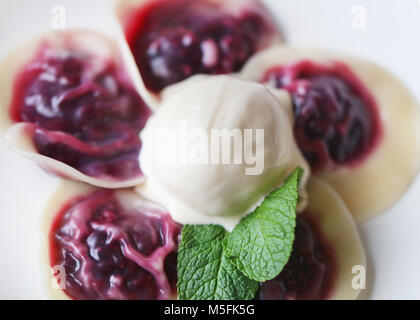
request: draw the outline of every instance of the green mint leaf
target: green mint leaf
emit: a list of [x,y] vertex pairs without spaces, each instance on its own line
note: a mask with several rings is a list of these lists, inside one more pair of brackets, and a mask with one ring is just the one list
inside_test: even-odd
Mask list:
[[186,225],[183,227],[181,240],[178,251],[178,289],[179,299],[184,300],[234,300],[253,299],[258,288],[258,282],[249,279],[239,271],[229,258],[225,255],[224,242],[228,234],[223,227],[215,225]]
[[269,194],[264,200],[261,205],[248,215],[242,219],[227,238],[226,243],[226,253],[241,272],[249,278],[261,282],[272,279],[280,273],[289,259],[291,254],[294,237],[294,231],[296,223],[296,207],[298,200],[298,185],[303,172],[302,168],[297,168],[287,179],[283,185]]

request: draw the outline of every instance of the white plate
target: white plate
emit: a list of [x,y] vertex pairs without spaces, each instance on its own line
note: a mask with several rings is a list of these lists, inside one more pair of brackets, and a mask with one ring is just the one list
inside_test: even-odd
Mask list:
[[[417,38],[420,27],[420,0],[397,1],[393,0],[348,0],[344,1],[330,0],[265,0],[273,13],[279,20],[290,44],[333,49],[365,57],[381,64],[400,76],[420,100],[420,45]],[[48,176],[34,164],[20,157],[1,145],[0,156],[0,299],[42,299],[46,297],[43,287],[40,250],[41,240],[40,228],[43,209],[59,180]],[[420,180],[418,178],[400,202],[382,215],[363,224],[360,228],[369,257],[368,282],[365,296],[374,299],[420,299],[420,251],[418,247],[420,240],[420,215],[418,199],[420,192]],[[90,27],[113,35],[114,29],[111,17],[111,0],[74,1],[70,0],[1,0],[0,5],[0,56],[4,55],[9,49],[34,33],[50,29],[54,17],[53,8],[58,4],[65,8],[67,27]],[[354,28],[354,18],[361,9],[366,11],[366,29]]]

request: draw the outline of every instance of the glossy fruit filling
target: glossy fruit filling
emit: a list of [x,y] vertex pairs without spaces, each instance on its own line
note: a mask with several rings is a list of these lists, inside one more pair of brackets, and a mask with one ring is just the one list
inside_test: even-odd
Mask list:
[[273,32],[272,27],[266,21],[260,11],[242,9],[236,16],[225,11],[222,2],[209,1],[171,0],[154,0],[140,8],[125,21],[125,34],[147,88],[154,92],[158,92],[167,86],[185,79],[194,74],[224,74],[239,71],[249,57],[264,46],[267,39]]
[[355,165],[365,158],[373,149],[381,134],[381,128],[376,101],[367,88],[349,68],[342,63],[336,62],[327,65],[323,65],[308,61],[302,61],[291,65],[273,68],[267,71],[263,80],[279,88],[284,88],[290,92],[293,99],[295,119],[295,136],[300,149],[305,157],[314,169],[327,166],[342,165]]
[[[182,227],[173,221],[168,214],[136,206],[134,210],[122,204],[123,198],[116,196],[119,191],[102,189],[93,193],[73,199],[67,203],[54,219],[50,231],[50,267],[62,266],[65,271],[65,285],[64,292],[73,299],[168,299],[176,297],[177,267],[177,257],[176,252]],[[256,298],[264,300],[291,299],[327,299],[331,296],[336,275],[336,259],[333,248],[323,237],[316,223],[309,218],[307,213],[298,216],[292,255],[281,274],[274,279],[260,284],[259,292]]]
[[141,174],[137,158],[141,145],[138,133],[143,128],[150,113],[148,108],[127,79],[121,68],[111,61],[104,61],[99,58],[86,55],[75,50],[55,49],[43,46],[33,60],[24,66],[15,79],[10,112],[13,121],[31,123],[27,125],[28,134],[32,135],[35,148],[41,154],[63,162],[89,176],[117,180],[132,178]]
[[72,199],[56,216],[50,230],[50,266],[62,266],[65,271],[65,294],[74,299],[167,299],[175,297],[177,276],[176,263],[176,254],[180,226],[173,221],[167,213],[162,213],[152,209],[139,208],[133,209],[123,205],[117,196],[115,191],[103,189],[83,197]]
[[298,216],[292,253],[288,262],[280,275],[273,279],[260,284],[258,299],[267,300],[322,300],[327,299],[331,296],[336,275],[336,259],[333,248],[323,237],[315,222],[312,221],[305,213]]

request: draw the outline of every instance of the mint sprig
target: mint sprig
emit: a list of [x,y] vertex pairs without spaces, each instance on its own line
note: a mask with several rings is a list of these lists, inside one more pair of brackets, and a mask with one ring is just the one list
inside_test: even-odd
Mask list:
[[186,300],[223,300],[252,299],[258,287],[258,282],[251,280],[241,273],[232,262],[225,254],[223,244],[228,234],[223,227],[216,225],[187,225],[183,227],[182,236],[182,240],[179,247],[178,254],[178,283],[179,299]]
[[303,172],[302,168],[297,168],[287,179],[283,186],[269,194],[259,207],[240,221],[230,235],[223,227],[216,225],[187,225],[183,227],[181,240],[178,251],[178,289],[179,299],[186,300],[220,300],[253,299],[258,288],[258,283],[274,278],[280,273],[290,256],[294,239],[294,231],[296,223],[296,215],[295,211],[298,199],[298,185]]

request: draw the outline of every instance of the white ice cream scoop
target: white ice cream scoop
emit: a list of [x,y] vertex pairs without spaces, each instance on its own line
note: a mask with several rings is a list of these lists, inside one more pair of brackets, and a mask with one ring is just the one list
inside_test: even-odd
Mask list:
[[166,207],[177,222],[185,224],[207,224],[211,223],[223,225],[227,230],[231,230],[243,215],[250,212],[264,197],[269,191],[282,184],[286,176],[299,165],[305,172],[301,185],[303,189],[309,174],[309,168],[297,148],[293,136],[290,112],[291,102],[289,95],[284,91],[272,91],[263,85],[229,76],[197,76],[167,89],[163,94],[163,101],[157,112],[149,121],[141,135],[142,149],[139,159],[141,167],[147,178],[146,184],[138,187],[139,191]]

